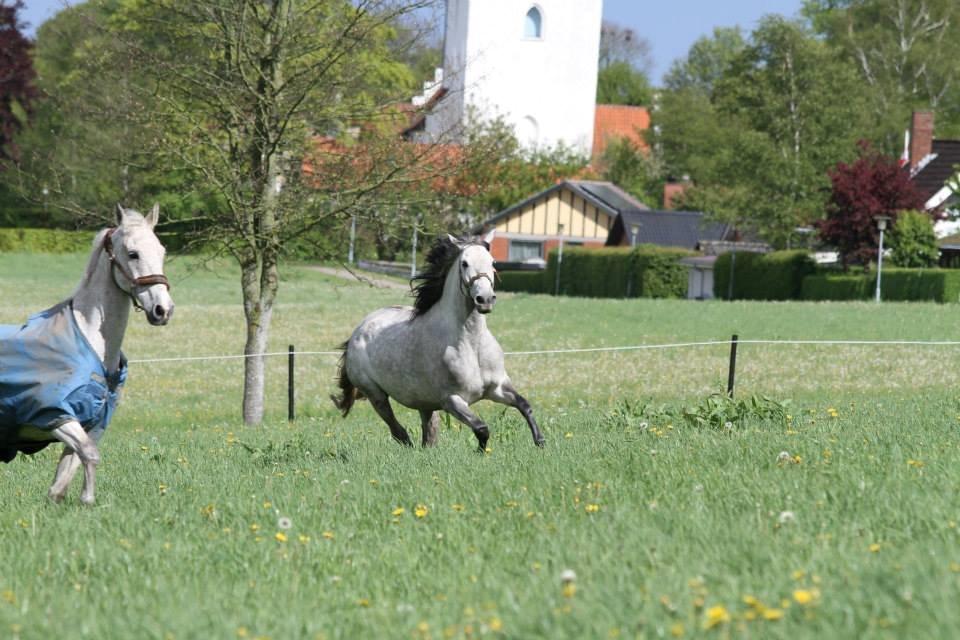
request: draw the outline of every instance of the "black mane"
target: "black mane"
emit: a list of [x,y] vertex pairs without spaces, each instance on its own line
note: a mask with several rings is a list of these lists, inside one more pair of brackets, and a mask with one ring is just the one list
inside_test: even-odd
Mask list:
[[475,244],[482,246],[487,246],[483,242],[473,239],[458,239],[462,244],[456,244],[445,234],[437,238],[427,255],[425,267],[410,280],[415,298],[414,307],[414,315],[421,315],[427,312],[442,297],[445,280],[450,268],[456,261],[460,253],[466,245]]

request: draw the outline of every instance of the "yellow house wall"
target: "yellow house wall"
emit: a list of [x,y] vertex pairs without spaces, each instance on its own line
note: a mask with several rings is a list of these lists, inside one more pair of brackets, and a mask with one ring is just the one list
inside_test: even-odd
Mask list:
[[544,198],[538,199],[497,222],[496,228],[499,232],[529,235],[555,236],[559,233],[558,225],[562,223],[564,227],[564,235],[568,237],[605,240],[612,224],[612,218],[592,204],[568,190],[562,190]]

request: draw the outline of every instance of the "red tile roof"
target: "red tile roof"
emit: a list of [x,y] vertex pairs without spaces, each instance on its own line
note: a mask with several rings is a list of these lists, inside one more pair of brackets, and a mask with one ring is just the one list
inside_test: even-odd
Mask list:
[[618,138],[627,138],[634,142],[639,148],[646,150],[648,146],[640,133],[650,127],[650,115],[646,107],[635,106],[596,104],[592,155],[595,159],[601,156],[609,143]]

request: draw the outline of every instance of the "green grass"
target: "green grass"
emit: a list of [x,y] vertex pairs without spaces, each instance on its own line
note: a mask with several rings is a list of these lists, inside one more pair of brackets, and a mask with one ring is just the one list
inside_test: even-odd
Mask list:
[[[334,389],[335,357],[298,358],[298,422],[285,422],[285,358],[270,361],[266,425],[247,428],[239,421],[241,370],[239,361],[133,364],[122,407],[103,442],[96,507],[78,505],[79,479],[60,507],[44,501],[58,452],[52,448],[0,468],[0,637],[173,638],[470,638],[747,637],[777,638],[946,637],[960,625],[960,497],[960,404],[956,394],[959,348],[741,346],[737,394],[761,393],[792,402],[789,422],[753,421],[726,431],[667,424],[642,425],[617,403],[624,398],[679,406],[725,388],[727,348],[722,346],[648,352],[510,357],[507,368],[538,414],[549,443],[537,451],[519,414],[484,402],[476,407],[492,426],[492,454],[476,456],[470,430],[446,423],[436,450],[402,450],[365,403],[344,421],[326,397]],[[612,301],[503,294],[489,324],[507,350],[638,344],[730,338],[960,339],[953,306],[926,304],[697,303],[682,301]],[[243,333],[236,268],[221,263],[206,271],[182,259],[168,265],[178,309],[170,326],[156,329],[134,315],[124,348],[131,359],[240,353]],[[329,350],[371,309],[405,301],[402,292],[373,289],[293,267],[285,270],[270,349]],[[0,322],[12,323],[70,294],[85,257],[0,255]],[[708,611],[719,605],[731,618],[707,630]],[[749,620],[761,611],[743,600],[756,597],[777,620]],[[576,571],[575,593],[564,592],[560,577],[566,568]],[[403,411],[400,418],[417,438],[415,414]],[[777,462],[781,450],[801,461]],[[290,530],[278,529],[280,517],[290,518]]]

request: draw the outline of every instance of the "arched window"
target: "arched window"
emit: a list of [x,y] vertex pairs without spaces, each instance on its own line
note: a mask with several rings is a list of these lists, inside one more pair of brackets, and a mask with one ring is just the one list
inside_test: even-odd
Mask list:
[[531,7],[528,11],[526,15],[524,27],[524,37],[530,39],[538,39],[542,38],[542,16],[540,10],[536,7]]

